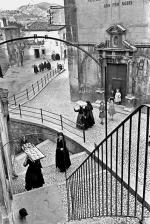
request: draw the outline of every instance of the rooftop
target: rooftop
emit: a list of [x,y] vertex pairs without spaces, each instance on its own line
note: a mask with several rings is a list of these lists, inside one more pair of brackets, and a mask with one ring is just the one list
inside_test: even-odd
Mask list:
[[25,27],[24,31],[57,31],[62,29],[66,26],[64,25],[51,25],[45,22],[34,22],[26,28]]

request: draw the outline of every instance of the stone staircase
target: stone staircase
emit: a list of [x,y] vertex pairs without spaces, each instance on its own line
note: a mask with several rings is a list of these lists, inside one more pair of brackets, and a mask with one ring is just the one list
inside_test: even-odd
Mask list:
[[[49,140],[46,140],[43,142],[36,146],[40,149],[40,150],[46,157],[40,161],[43,167],[42,171],[44,178],[45,182],[45,186],[47,186],[51,184],[65,184],[65,174],[60,172],[56,168],[55,163],[55,159],[56,143]],[[26,170],[27,168],[23,166],[23,163],[27,154],[23,153],[15,157],[15,162],[14,167],[15,165],[15,170],[19,177],[18,178],[13,180],[13,193],[16,194],[24,192],[25,190],[24,185],[25,187],[24,181]],[[80,152],[82,153],[74,154],[70,154],[71,163],[72,163],[71,167],[67,170],[67,176],[70,176],[76,169],[86,158],[88,156],[86,152]]]
[[[55,159],[56,143],[49,140],[47,140],[37,145],[40,150],[46,157],[43,159],[41,161],[43,167],[42,171],[45,181],[45,185],[41,188],[36,189],[29,191],[25,191],[25,185],[24,180],[27,167],[22,166],[26,156],[25,153],[19,154],[21,155],[16,156],[15,164],[15,168],[17,175],[18,173],[18,178],[13,180],[14,205],[15,216],[15,220],[16,224],[20,223],[17,217],[17,211],[22,207],[26,207],[29,212],[32,216],[28,221],[29,223],[40,224],[47,224],[48,214],[50,214],[50,210],[48,213],[47,207],[52,210],[50,205],[53,203],[55,207],[59,207],[61,213],[62,211],[61,217],[65,217],[62,223],[66,223],[67,217],[67,198],[66,187],[65,174],[58,171],[55,166]],[[86,152],[82,152],[77,154],[70,154],[71,163],[71,167],[68,169],[66,175],[68,176],[72,174],[76,169],[88,156]],[[58,213],[55,220],[55,216],[48,224],[58,223]],[[41,216],[44,216],[42,221],[38,222],[39,216],[38,218],[38,213],[42,213]],[[41,207],[45,207],[45,213],[41,211]],[[39,212],[36,214],[34,214],[34,210]],[[45,205],[45,201],[47,201],[47,205]]]
[[[16,215],[19,209],[21,207],[26,207],[29,213],[29,218],[28,223],[39,224],[85,224],[89,223],[94,224],[123,224],[127,223],[132,224],[138,224],[137,220],[130,218],[113,218],[111,217],[91,218],[74,221],[67,221],[68,219],[67,195],[66,188],[65,174],[58,171],[55,166],[55,157],[56,143],[49,140],[47,140],[37,145],[40,150],[46,157],[43,159],[41,161],[43,168],[42,170],[45,182],[44,187],[40,188],[27,192],[25,192],[24,184],[24,180],[26,171],[26,167],[23,167],[23,163],[26,155],[23,153],[16,157],[15,168],[18,175],[18,179],[14,179],[13,182],[14,202],[15,206],[14,210]],[[86,152],[82,152],[77,154],[70,154],[71,163],[71,167],[66,172],[67,177],[71,175],[82,162],[87,158],[88,154]],[[20,224],[20,223],[15,214],[16,220],[15,218],[16,224]]]

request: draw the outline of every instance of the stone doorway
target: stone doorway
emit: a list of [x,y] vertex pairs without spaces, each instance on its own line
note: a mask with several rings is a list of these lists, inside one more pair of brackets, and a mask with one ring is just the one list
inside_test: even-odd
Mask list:
[[108,63],[107,66],[107,93],[108,97],[109,97],[111,89],[112,89],[116,92],[117,87],[120,91],[122,96],[123,101],[125,99],[126,93],[127,89],[126,91],[127,77],[127,65],[125,64],[114,64]]
[[39,49],[34,49],[34,52],[35,58],[40,58],[40,56]]

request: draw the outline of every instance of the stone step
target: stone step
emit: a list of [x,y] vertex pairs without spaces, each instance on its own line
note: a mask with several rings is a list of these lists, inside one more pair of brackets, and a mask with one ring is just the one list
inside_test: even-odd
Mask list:
[[[88,223],[93,224],[128,224],[126,223],[131,224],[139,224],[139,222],[136,218],[122,217],[98,217],[100,218],[95,217],[93,218],[89,218],[81,220],[71,221],[64,223],[59,223],[62,224],[88,224]],[[58,222],[57,224],[59,224]]]
[[[56,143],[52,141],[48,140],[46,140],[36,146],[40,149],[40,151],[46,156],[45,158],[41,160],[42,167],[43,167],[42,171],[44,178],[45,182],[45,186],[47,186],[53,184],[60,184],[58,185],[65,183],[65,173],[61,173],[57,168],[56,170],[55,161]],[[14,165],[16,173],[18,174],[18,178],[13,180],[13,190],[14,194],[20,193],[25,191],[25,174],[27,169],[28,168],[23,166],[23,163],[25,159],[26,155],[25,153],[21,153],[20,155],[16,156]],[[66,173],[67,177],[71,175],[76,169],[87,157],[88,156],[86,152],[80,152],[82,153],[74,154],[70,154],[71,165],[69,169],[68,169]]]

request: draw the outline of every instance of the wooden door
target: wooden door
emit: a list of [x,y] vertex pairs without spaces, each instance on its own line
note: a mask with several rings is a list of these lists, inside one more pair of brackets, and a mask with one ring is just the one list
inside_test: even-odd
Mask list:
[[126,88],[127,72],[127,65],[125,64],[107,64],[107,93],[109,97],[110,93],[110,92],[112,88],[115,92],[117,88],[120,89],[121,95],[122,93],[122,98],[125,98],[126,92]]

